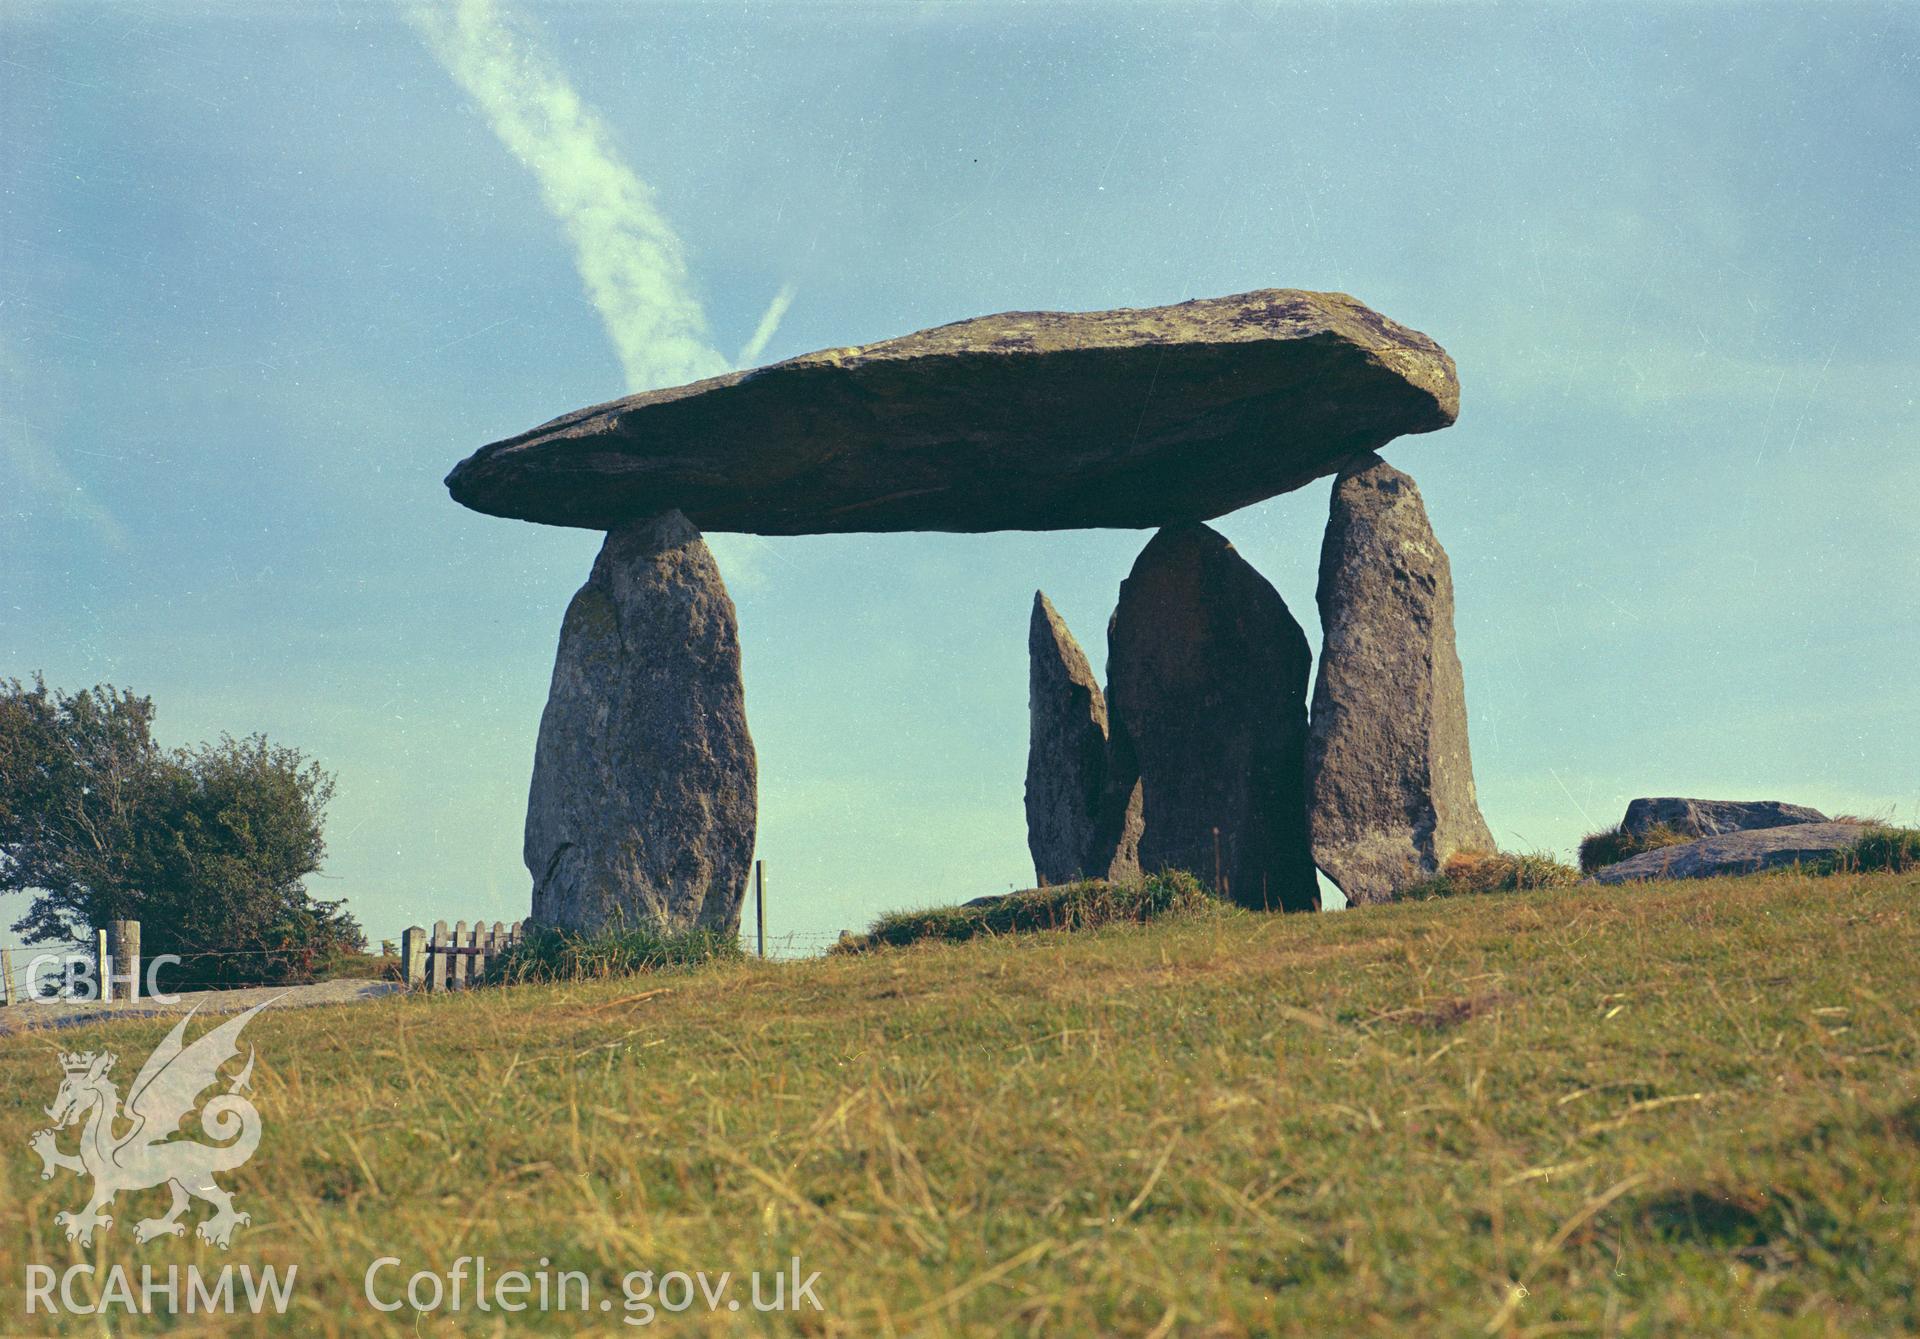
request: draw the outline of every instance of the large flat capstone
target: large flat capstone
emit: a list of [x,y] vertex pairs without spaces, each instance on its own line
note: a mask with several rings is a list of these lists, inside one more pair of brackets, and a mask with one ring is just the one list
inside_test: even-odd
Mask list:
[[869,345],[825,350],[772,365],[592,406],[478,450],[447,477],[453,499],[482,513],[604,531],[676,508],[702,531],[768,534],[1152,527],[1210,519],[1335,472],[1343,462],[1401,435],[1446,428],[1458,414],[1454,363],[1433,339],[1390,321],[1346,294],[1271,289],[1156,308],[1080,313],[1020,312],[981,317]]

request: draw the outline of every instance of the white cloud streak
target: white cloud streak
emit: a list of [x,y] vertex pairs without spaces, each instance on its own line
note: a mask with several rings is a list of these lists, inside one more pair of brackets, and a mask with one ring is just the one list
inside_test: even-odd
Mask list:
[[756,364],[776,331],[781,320],[793,301],[795,290],[791,283],[782,287],[766,310],[752,335],[742,348],[736,360],[736,366],[750,367]]
[[0,486],[0,493],[20,499],[33,494],[57,508],[68,520],[91,531],[97,540],[114,550],[124,552],[128,546],[127,534],[115,516],[97,500],[29,426],[18,421],[0,422]]
[[29,423],[19,416],[14,407],[24,402],[23,390],[31,376],[26,359],[6,337],[0,335],[0,497],[14,500],[13,516],[24,522],[30,519],[29,498],[53,506],[70,522],[91,531],[97,541],[122,553],[129,547],[126,532],[114,514],[98,501]]
[[[449,5],[414,4],[405,12],[438,61],[474,101],[501,142],[534,174],[546,206],[572,242],[577,270],[621,361],[629,392],[673,385],[725,372],[731,365],[713,348],[706,315],[691,283],[682,242],[656,203],[654,193],[622,159],[604,121],[584,104],[556,62],[525,33],[516,32],[493,0],[457,0]],[[742,354],[743,360],[760,355],[793,296],[789,287],[776,297]]]

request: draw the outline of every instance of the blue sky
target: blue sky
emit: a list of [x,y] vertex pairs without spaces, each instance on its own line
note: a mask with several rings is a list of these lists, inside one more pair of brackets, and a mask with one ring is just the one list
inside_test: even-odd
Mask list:
[[[0,673],[129,685],[154,696],[167,743],[262,729],[339,773],[322,894],[347,897],[376,938],[410,923],[526,913],[520,834],[533,746],[560,618],[599,537],[471,515],[445,498],[444,472],[479,444],[619,393],[693,347],[734,358],[783,291],[793,295],[762,358],[868,340],[996,310],[1151,305],[1272,285],[1344,290],[1443,342],[1460,364],[1460,423],[1386,451],[1420,483],[1453,566],[1482,808],[1503,844],[1563,851],[1642,793],[1761,797],[1920,818],[1920,628],[1920,11],[1911,6],[1038,5],[503,5],[518,95],[564,88],[571,134],[540,175],[501,134],[514,109],[463,87],[443,20],[350,0],[333,6],[9,4],[0,33]],[[1028,604],[1044,586],[1099,665],[1107,615],[1144,532],[716,540],[740,612],[774,933],[827,934],[900,906],[957,900],[1029,881],[1022,813]],[[1324,482],[1218,521],[1318,641],[1312,599]],[[579,233],[609,190],[629,211],[611,245],[652,247],[662,287],[592,288]]]

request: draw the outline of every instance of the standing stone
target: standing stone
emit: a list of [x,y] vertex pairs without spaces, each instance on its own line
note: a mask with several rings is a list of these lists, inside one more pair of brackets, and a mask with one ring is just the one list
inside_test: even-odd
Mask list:
[[735,610],[699,532],[676,510],[610,531],[588,579],[567,608],[538,741],[526,823],[524,857],[533,879],[533,918],[546,924],[586,930],[615,925],[736,930],[756,832],[756,759],[745,716]]
[[1310,816],[1314,860],[1352,903],[1379,903],[1435,872],[1455,851],[1494,851],[1494,841],[1478,807],[1469,748],[1463,676],[1455,645],[1453,590],[1447,556],[1434,535],[1414,480],[1369,454],[1344,471],[1336,481],[1321,558],[1317,600],[1325,636],[1314,694],[1309,768]]
[[[1316,910],[1320,899],[1309,852],[1305,819],[1306,695],[1311,659],[1306,639],[1277,592],[1212,528],[1191,522],[1163,529],[1147,544],[1124,583],[1109,630],[1110,770],[1107,791],[1117,809],[1136,798],[1139,806],[1138,865],[1143,871],[1184,868],[1210,884],[1215,876],[1215,828],[1226,892],[1244,906]],[[1122,829],[1123,817],[1109,813],[1111,829]]]
[[1040,885],[1067,883],[1107,870],[1088,868],[1104,781],[1108,726],[1106,700],[1080,647],[1044,593],[1036,592],[1029,628],[1030,688],[1030,743],[1025,794],[1028,841]]

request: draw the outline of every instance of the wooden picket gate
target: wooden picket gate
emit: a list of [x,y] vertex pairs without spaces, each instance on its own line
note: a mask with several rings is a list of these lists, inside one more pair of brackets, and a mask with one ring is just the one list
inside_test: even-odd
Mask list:
[[436,922],[430,935],[422,927],[409,927],[402,935],[402,966],[407,988],[440,991],[466,988],[484,977],[488,960],[522,941],[526,924],[523,920],[512,924],[475,922],[471,927],[462,919],[450,931],[445,921]]

